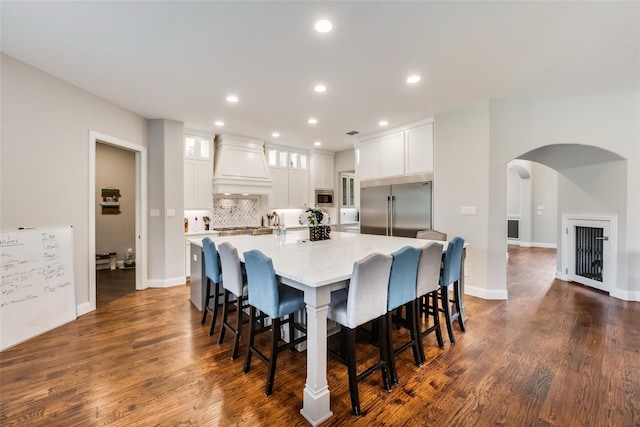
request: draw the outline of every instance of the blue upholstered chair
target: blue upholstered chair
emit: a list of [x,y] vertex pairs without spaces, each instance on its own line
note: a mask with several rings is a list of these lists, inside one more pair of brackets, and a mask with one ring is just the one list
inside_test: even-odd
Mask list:
[[[460,280],[462,255],[464,247],[464,240],[460,237],[454,237],[448,244],[444,259],[444,264],[441,271],[440,278],[440,299],[442,303],[440,311],[444,312],[450,342],[454,345],[455,341],[453,327],[453,321],[457,320],[459,324],[461,331],[465,331],[464,319],[463,318],[460,295]],[[453,300],[449,295],[449,288],[453,286]]]
[[[416,287],[418,267],[422,250],[410,246],[406,246],[393,253],[391,269],[388,286],[387,311],[387,322],[389,362],[389,374],[392,385],[398,385],[397,371],[395,365],[395,356],[408,348],[412,348],[415,362],[417,366],[421,366],[423,361],[420,349],[420,340],[417,322],[416,307]],[[393,347],[393,337],[391,325],[392,319],[398,326],[402,325],[408,329],[410,334],[410,340],[397,349]],[[398,316],[393,319],[393,311],[405,307],[406,315],[405,319]]]
[[[237,356],[238,348],[241,335],[241,330],[243,322],[243,308],[246,308],[246,302],[248,291],[246,280],[236,248],[226,241],[219,245],[219,254],[222,273],[224,280],[222,283],[224,289],[222,322],[219,335],[218,344],[222,344],[227,330],[234,335],[234,342],[231,357],[233,361]],[[235,327],[228,322],[228,316],[231,310],[235,305],[236,317]],[[231,301],[231,296],[235,297],[235,303]]]
[[416,292],[417,297],[416,304],[420,306],[417,311],[416,322],[421,313],[425,312],[427,323],[432,318],[433,324],[425,330],[419,332],[420,336],[420,349],[422,362],[425,362],[425,356],[422,338],[431,333],[435,332],[438,345],[442,349],[444,346],[440,322],[438,306],[438,292],[440,288],[439,283],[442,259],[443,244],[436,242],[429,242],[421,248],[421,254],[418,268],[418,272]]
[[[209,237],[205,237],[202,242],[203,246],[203,256],[205,277],[202,278],[206,282],[205,291],[205,300],[203,306],[203,316],[200,324],[205,324],[208,311],[212,313],[212,321],[208,335],[212,337],[217,318],[217,310],[220,305],[220,297],[222,277],[218,252],[215,244]],[[211,299],[213,299],[213,303],[211,305]]]
[[[386,336],[386,322],[382,321],[387,313],[387,296],[392,257],[388,255],[378,254],[372,254],[354,263],[353,271],[348,288],[333,292],[327,314],[328,318],[341,325],[341,337],[343,337],[343,353],[337,353],[330,350],[330,354],[347,365],[348,371],[350,394],[353,414],[358,417],[361,415],[360,403],[357,382],[379,369],[382,371],[382,378],[385,389],[390,391],[391,387],[389,383]],[[357,327],[374,320],[378,320],[380,331],[380,337],[385,341],[379,344],[380,361],[359,374],[356,371],[355,339]]]
[[[250,307],[250,330],[249,341],[243,370],[246,374],[250,369],[251,360],[253,354],[268,365],[268,372],[264,395],[268,396],[272,394],[278,352],[283,350],[292,348],[306,339],[306,329],[294,322],[294,314],[305,308],[303,292],[278,283],[271,259],[258,250],[252,250],[244,253],[245,266],[247,275],[248,289],[248,300]],[[271,318],[271,328],[266,330],[271,330],[271,350],[269,359],[255,346],[255,335],[265,329],[256,330],[257,321],[256,310],[260,311]],[[279,346],[281,335],[280,326],[288,323],[289,329],[289,343]],[[294,339],[295,329],[304,332],[304,336]]]

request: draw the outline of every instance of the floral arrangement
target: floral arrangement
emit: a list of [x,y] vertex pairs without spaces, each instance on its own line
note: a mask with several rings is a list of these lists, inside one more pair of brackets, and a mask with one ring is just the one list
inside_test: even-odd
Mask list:
[[322,224],[326,217],[324,213],[321,209],[313,208],[308,208],[300,215],[299,220],[300,224],[305,225],[309,227],[315,227]]

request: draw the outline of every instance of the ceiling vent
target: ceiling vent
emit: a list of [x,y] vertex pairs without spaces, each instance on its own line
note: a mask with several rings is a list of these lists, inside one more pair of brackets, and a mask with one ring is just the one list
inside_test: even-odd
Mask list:
[[358,131],[352,130],[353,131],[346,132],[346,134],[351,136],[355,135],[359,133]]

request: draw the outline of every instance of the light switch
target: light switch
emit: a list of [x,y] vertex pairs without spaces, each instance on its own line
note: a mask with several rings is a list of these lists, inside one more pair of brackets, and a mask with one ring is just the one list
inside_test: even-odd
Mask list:
[[193,261],[196,262],[197,262],[198,258],[197,259],[197,254],[193,254]]
[[166,212],[166,216],[169,217],[175,217],[175,210],[173,209],[167,209]]
[[461,214],[464,215],[476,215],[476,207],[474,206],[464,206],[462,207],[461,208]]
[[158,209],[151,209],[150,212],[150,216],[153,217],[160,217],[160,210]]

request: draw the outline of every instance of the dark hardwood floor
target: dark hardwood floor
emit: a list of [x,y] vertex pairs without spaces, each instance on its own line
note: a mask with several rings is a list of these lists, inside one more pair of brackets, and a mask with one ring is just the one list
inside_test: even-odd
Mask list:
[[118,269],[114,270],[105,269],[96,271],[96,306],[100,307],[136,291],[136,274],[135,269]]
[[[360,384],[363,418],[351,417],[346,367],[329,359],[328,378],[334,415],[324,426],[360,425],[396,426],[640,426],[640,304],[621,301],[583,286],[555,280],[555,250],[510,248],[508,281],[509,301],[489,301],[467,296],[467,333],[462,333],[456,328],[458,343],[437,349],[434,336],[426,338],[428,361],[421,369],[413,365],[411,352],[405,352],[397,359],[400,384],[389,393],[383,390],[376,373]],[[168,289],[150,289],[130,293],[98,305],[98,309],[70,323],[0,353],[1,425],[56,426],[254,426],[307,425],[299,413],[305,377],[305,353],[285,352],[280,355],[273,396],[263,396],[266,366],[256,361],[247,375],[242,373],[243,357],[230,361],[231,339],[217,346],[217,336],[207,337],[208,325],[200,325],[200,313],[190,305],[187,285]],[[364,357],[375,355],[375,351],[362,346]]]

